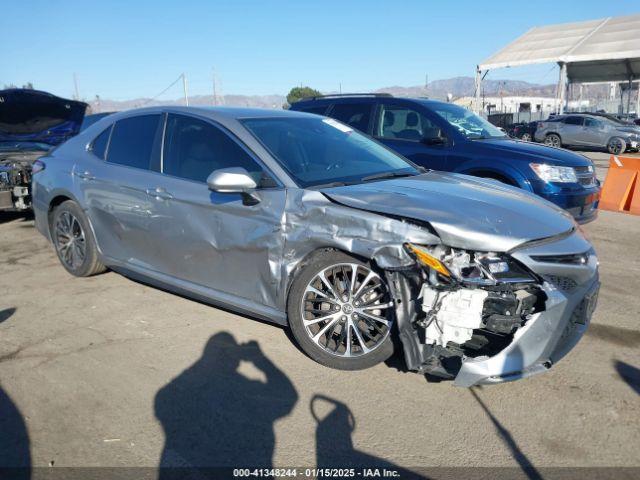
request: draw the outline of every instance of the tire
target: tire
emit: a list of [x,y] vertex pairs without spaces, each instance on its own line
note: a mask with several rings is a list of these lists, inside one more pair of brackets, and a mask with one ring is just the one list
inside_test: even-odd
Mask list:
[[[326,250],[316,254],[294,279],[288,298],[287,311],[291,331],[300,348],[313,360],[327,367],[342,370],[359,370],[371,367],[389,358],[394,350],[391,334],[394,318],[393,306],[385,280],[372,266],[342,252]],[[323,273],[327,283],[321,279]]]
[[533,141],[532,140],[532,135],[529,133],[525,133],[521,136],[521,140],[529,142]]
[[626,149],[626,144],[625,140],[619,137],[615,137],[610,139],[607,145],[607,149],[610,154],[615,155],[619,155],[624,153]]
[[544,143],[545,145],[554,147],[559,148],[563,147],[562,146],[562,142],[560,136],[554,133],[552,133],[545,136]]
[[98,252],[93,234],[85,214],[76,202],[67,200],[56,207],[53,212],[50,232],[57,255],[63,267],[71,274],[78,277],[88,277],[105,271],[106,267],[99,261]]

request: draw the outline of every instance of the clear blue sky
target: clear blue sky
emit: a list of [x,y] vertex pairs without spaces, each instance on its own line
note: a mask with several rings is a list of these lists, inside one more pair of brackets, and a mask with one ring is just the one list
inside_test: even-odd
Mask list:
[[[343,91],[364,91],[391,85],[409,86],[422,84],[427,73],[430,80],[474,74],[474,65],[533,26],[639,13],[639,0],[438,1],[297,1],[133,0],[79,1],[23,0],[4,3],[0,20],[0,84],[33,82],[35,87],[63,96],[72,95],[74,71],[78,78],[81,96],[91,100],[96,93],[104,98],[121,99],[156,95],[182,72],[186,72],[192,94],[211,94],[212,66],[216,69],[223,93],[252,94],[286,93],[291,87],[301,83],[325,91],[336,91],[341,82]],[[527,69],[492,71],[491,78],[510,78],[550,83],[556,81],[552,65]],[[167,95],[173,99],[181,94],[176,86]]]

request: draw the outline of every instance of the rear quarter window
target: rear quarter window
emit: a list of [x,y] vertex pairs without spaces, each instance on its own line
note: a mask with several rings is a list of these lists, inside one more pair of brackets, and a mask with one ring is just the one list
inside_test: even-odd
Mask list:
[[329,105],[320,105],[318,106],[304,106],[300,108],[298,108],[298,111],[315,114],[322,115],[324,115],[327,110],[328,106]]
[[110,126],[95,138],[91,144],[90,151],[97,157],[103,160],[106,158],[106,154],[110,135],[112,127]]

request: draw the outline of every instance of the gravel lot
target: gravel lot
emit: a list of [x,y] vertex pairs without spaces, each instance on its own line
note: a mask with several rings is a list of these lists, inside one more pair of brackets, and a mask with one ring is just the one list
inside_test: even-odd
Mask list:
[[[430,383],[421,376],[384,364],[363,372],[339,372],[318,366],[297,350],[283,329],[142,285],[112,272],[87,279],[73,278],[60,266],[51,248],[33,227],[33,220],[4,215],[0,221],[0,438],[0,466],[29,452],[33,466],[135,466],[182,465],[194,459],[277,466],[308,466],[345,463],[354,459],[369,464],[385,462],[409,469],[427,466],[509,466],[538,469],[553,466],[640,466],[640,226],[640,217],[602,211],[598,220],[584,227],[599,252],[603,288],[590,331],[573,352],[546,374],[518,382],[470,390],[455,388],[450,382]],[[594,154],[600,168],[606,166],[607,155]],[[597,169],[602,178],[607,169]]]

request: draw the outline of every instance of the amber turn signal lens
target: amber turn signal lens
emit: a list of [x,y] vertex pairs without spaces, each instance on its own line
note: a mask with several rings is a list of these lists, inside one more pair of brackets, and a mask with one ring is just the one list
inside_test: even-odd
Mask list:
[[426,266],[447,277],[451,277],[451,274],[445,265],[439,260],[431,255],[424,249],[420,247],[411,244],[407,244],[408,249],[415,254],[417,258],[420,262]]

